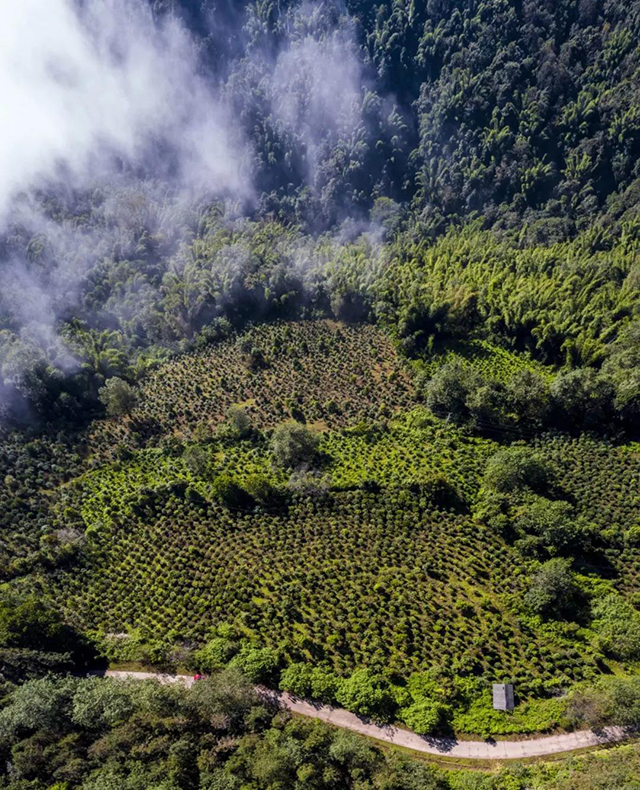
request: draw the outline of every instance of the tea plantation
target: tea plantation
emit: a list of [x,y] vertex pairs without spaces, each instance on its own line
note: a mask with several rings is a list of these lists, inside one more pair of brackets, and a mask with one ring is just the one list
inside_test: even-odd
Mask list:
[[[431,737],[520,737],[617,726],[640,731],[640,4],[627,0],[81,0],[25,0],[3,4],[0,95],[10,121],[0,134],[0,595],[0,790],[639,790],[640,742],[529,765],[461,766],[440,755],[437,765],[346,731],[277,711],[254,688],[261,685]],[[82,677],[100,667],[207,675],[190,688]],[[514,711],[493,709],[494,683],[514,684]]]
[[[255,679],[341,702],[340,684],[364,671],[379,697],[369,707],[352,700],[353,709],[414,722],[408,689],[423,677],[416,704],[430,698],[439,711],[431,726],[474,732],[529,732],[567,724],[573,691],[633,667],[635,652],[611,648],[611,630],[632,641],[623,624],[635,617],[631,604],[640,590],[640,453],[637,445],[613,442],[593,434],[529,429],[525,439],[506,430],[479,431],[433,415],[425,406],[416,377],[385,334],[371,326],[306,321],[263,325],[163,363],[146,375],[130,414],[94,422],[76,438],[75,464],[42,479],[47,516],[31,524],[34,550],[10,570],[29,587],[52,598],[78,630],[89,633],[111,660],[214,669],[236,661]],[[552,381],[555,373],[517,354],[471,343],[461,350],[466,368],[506,385],[525,369]],[[553,562],[562,564],[569,589],[572,614],[565,615],[558,602],[532,603],[536,580]],[[283,463],[275,451],[279,435],[297,425],[313,440],[308,455]],[[516,683],[519,707],[509,720],[491,710],[490,683],[503,678]],[[28,459],[59,452],[55,439],[5,451],[20,454],[27,473],[39,479]],[[303,665],[325,674],[322,693],[296,678]],[[4,507],[29,509],[17,482]],[[449,361],[436,351],[421,363],[434,371]],[[44,563],[42,574],[20,574],[30,563]],[[616,610],[599,616],[599,600]]]

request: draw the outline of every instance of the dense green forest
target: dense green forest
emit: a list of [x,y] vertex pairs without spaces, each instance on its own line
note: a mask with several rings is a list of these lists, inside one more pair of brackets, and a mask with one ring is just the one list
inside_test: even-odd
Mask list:
[[[60,47],[71,30],[87,67],[82,79],[53,47],[41,66],[79,128],[99,95],[116,94],[123,78],[126,98],[97,108],[102,129],[81,162],[69,149],[89,145],[81,134],[54,152],[53,165],[0,190],[0,785],[13,790],[365,788],[479,790],[636,788],[640,753],[634,744],[554,763],[473,772],[433,765],[265,706],[251,684],[265,684],[425,734],[513,736],[612,724],[640,726],[640,4],[615,0],[256,1],[230,0],[52,0]],[[105,662],[212,674],[193,691],[79,678],[74,673]],[[491,683],[514,682],[517,707],[509,717],[491,707]],[[139,119],[145,133],[120,143],[104,118],[119,107],[123,130]],[[90,89],[72,112],[70,99],[86,77]],[[145,115],[156,99],[171,115]]]

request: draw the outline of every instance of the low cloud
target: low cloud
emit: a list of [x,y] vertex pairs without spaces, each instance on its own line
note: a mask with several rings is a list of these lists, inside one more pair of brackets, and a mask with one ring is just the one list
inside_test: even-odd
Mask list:
[[[143,324],[150,342],[158,341],[155,312],[167,273],[180,279],[181,253],[196,233],[214,199],[226,224],[261,206],[259,192],[284,194],[293,201],[304,190],[316,199],[310,214],[320,230],[346,219],[350,200],[334,193],[344,171],[361,175],[352,192],[366,188],[368,136],[379,117],[366,108],[369,83],[354,24],[341,2],[306,2],[282,11],[276,31],[256,23],[254,7],[217,17],[206,38],[190,32],[179,18],[167,12],[155,18],[148,0],[18,0],[0,5],[0,371],[0,402],[7,401],[12,386],[42,358],[64,374],[76,369],[79,362],[66,346],[64,323],[74,316],[99,329],[126,329],[126,324]],[[291,250],[277,250],[283,265],[316,288],[321,264],[313,241],[304,241]],[[240,252],[232,246],[217,255],[213,265],[225,272]],[[348,225],[350,238],[371,229],[361,218]]]
[[186,30],[172,17],[155,23],[148,6],[133,0],[94,0],[82,4],[66,0],[24,0],[4,4],[0,16],[0,95],[3,119],[0,128],[0,223],[6,216],[12,200],[22,191],[57,182],[83,187],[115,171],[129,168],[222,195],[247,198],[251,183],[245,169],[246,150],[226,107],[211,83],[200,72],[195,45]]

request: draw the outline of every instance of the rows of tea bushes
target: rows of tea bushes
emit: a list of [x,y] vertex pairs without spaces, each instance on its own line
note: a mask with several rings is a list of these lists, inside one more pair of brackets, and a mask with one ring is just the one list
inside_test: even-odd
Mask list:
[[433,374],[443,365],[456,361],[475,370],[485,379],[508,384],[517,373],[528,370],[547,379],[553,378],[553,369],[524,354],[502,347],[483,339],[472,339],[470,340],[456,340],[442,344],[441,348],[435,347],[432,352],[422,356],[417,367],[428,376]]
[[[361,488],[440,488],[440,493],[450,495],[440,503],[474,508],[488,459],[500,449],[500,441],[511,439],[495,433],[497,439],[484,439],[431,417],[427,411],[419,407],[392,420],[368,424],[363,422],[345,429],[321,432],[315,474],[327,490],[351,490]],[[81,515],[85,526],[98,526],[116,514],[125,514],[136,501],[150,491],[178,483],[189,487],[208,500],[216,500],[215,483],[220,476],[230,477],[239,487],[246,487],[252,478],[260,477],[277,490],[286,489],[290,472],[274,465],[267,434],[254,433],[241,441],[227,438],[224,433],[202,444],[171,441],[163,446],[127,452],[124,459],[105,464],[76,478],[60,491],[54,524],[62,526],[70,511]],[[575,437],[559,434],[542,434],[529,445],[521,441],[516,444],[545,459],[552,477],[552,498],[570,501],[577,515],[594,526],[601,541],[633,551],[640,531],[640,449],[635,445],[616,445],[603,438],[586,435]],[[201,454],[200,468],[194,469],[188,459],[195,449]]]
[[597,526],[597,533],[607,544],[601,556],[595,560],[593,570],[605,578],[614,579],[620,590],[629,595],[637,594],[640,590],[640,446],[633,444],[617,447],[605,440],[584,436],[571,441],[558,437],[547,437],[539,442],[540,450],[553,462],[559,483],[569,499],[578,503],[584,517]]
[[[509,677],[517,684],[522,716],[509,724],[514,730],[531,731],[557,719],[553,694],[594,679],[614,657],[604,644],[640,588],[640,455],[638,448],[585,434],[527,433],[514,459],[536,457],[547,469],[544,489],[495,491],[484,476],[490,459],[513,442],[514,434],[496,430],[485,439],[417,405],[411,379],[386,336],[375,328],[319,322],[265,324],[162,365],[140,383],[132,415],[93,423],[90,455],[69,437],[30,443],[15,438],[2,446],[7,472],[3,502],[31,510],[29,539],[20,544],[20,517],[3,538],[20,546],[24,567],[48,571],[42,585],[76,627],[114,635],[117,643],[145,646],[148,660],[161,660],[167,651],[197,648],[226,625],[255,648],[271,650],[279,665],[273,683],[286,667],[301,661],[347,679],[364,666],[390,682],[445,664],[454,675],[475,684],[451,721],[461,730],[482,726],[501,731],[478,684]],[[580,589],[577,604],[566,619],[528,608],[527,597],[539,567],[558,551]],[[475,340],[449,354],[500,383],[528,369],[549,378],[548,371],[526,357]],[[315,456],[306,459],[307,473],[280,463],[274,452],[274,427],[291,417],[305,421],[317,437]],[[569,546],[561,534],[549,544],[540,518],[554,517],[556,501],[565,518],[549,527],[586,537]],[[593,614],[605,594],[625,597],[611,598],[605,620]],[[228,407],[240,404],[245,409],[235,423]],[[529,505],[538,508],[528,522],[522,513]],[[450,357],[434,354],[434,370]],[[508,501],[504,519],[499,513],[501,496]]]
[[[452,505],[471,502],[477,493],[485,460],[499,447],[495,442],[468,435],[451,425],[443,425],[422,409],[416,409],[391,421],[372,424],[360,423],[352,428],[323,432],[320,436],[316,475],[325,488],[336,490],[353,489],[370,486],[381,488],[405,488],[411,485],[428,489],[440,496],[440,502]],[[244,440],[230,440],[222,435],[205,443],[173,443],[161,448],[152,447],[127,453],[124,459],[105,464],[80,476],[62,490],[55,523],[62,524],[71,513],[81,516],[84,527],[97,527],[119,514],[125,516],[146,493],[164,486],[183,484],[207,499],[215,499],[216,480],[223,476],[231,479],[241,488],[251,487],[251,480],[258,477],[279,491],[287,487],[289,472],[274,466],[267,436],[253,434]],[[195,447],[202,459],[198,469],[189,467],[189,458]]]
[[407,415],[394,421],[389,425],[367,426],[363,424],[338,432],[327,433],[320,446],[330,459],[329,468],[332,485],[339,488],[357,487],[372,481],[384,487],[405,487],[413,484],[430,486],[437,483],[449,489],[452,505],[455,499],[471,502],[476,496],[486,459],[497,451],[498,445],[493,441],[468,435],[454,427],[429,418],[426,410],[416,409]]
[[49,512],[50,503],[55,497],[55,491],[64,480],[77,474],[81,467],[81,459],[71,440],[63,436],[31,436],[17,432],[9,433],[1,432],[0,437],[0,548],[0,581],[28,571],[39,548],[42,535],[50,527]]
[[503,603],[507,596],[520,596],[526,581],[524,565],[500,537],[465,517],[425,506],[419,497],[404,490],[382,494],[347,492],[324,498],[294,498],[278,513],[261,510],[240,512],[218,505],[194,502],[174,491],[148,501],[139,514],[90,534],[81,566],[58,574],[54,584],[56,598],[81,626],[119,633],[138,627],[151,638],[202,641],[214,626],[231,621],[251,640],[281,650],[287,661],[327,661],[339,675],[364,665],[380,672],[404,675],[442,663],[453,666],[458,674],[515,678],[522,696],[571,684],[596,672],[593,658],[554,630],[533,633]]
[[[257,427],[272,426],[288,418],[334,427],[350,425],[364,419],[373,420],[390,415],[393,411],[410,406],[414,399],[410,378],[387,335],[371,325],[343,325],[328,321],[300,321],[257,325],[235,338],[175,358],[151,373],[142,383],[139,403],[132,416],[133,430],[144,433],[181,431],[189,435],[199,424],[220,424],[231,404],[246,405]],[[127,435],[119,423],[105,423],[100,429],[108,434],[107,444]],[[96,452],[105,440],[98,432],[93,441]]]
[[275,486],[284,486],[287,478],[272,467],[265,447],[257,448],[245,443],[220,448],[215,445],[188,445],[201,449],[207,461],[207,468],[199,475],[193,472],[185,462],[183,455],[168,455],[160,449],[150,448],[135,452],[130,459],[106,464],[77,478],[62,491],[55,515],[55,523],[62,523],[70,514],[82,523],[83,528],[97,528],[115,518],[126,517],[144,500],[163,488],[186,487],[203,497],[214,498],[212,483],[219,476],[231,473],[235,482],[242,487],[253,476],[259,476]]
[[548,435],[535,441],[534,446],[552,463],[558,486],[569,499],[576,502],[582,514],[595,524],[606,538],[637,540],[628,532],[640,524],[640,447],[636,444],[617,446],[608,440],[586,435],[574,438],[558,435]]

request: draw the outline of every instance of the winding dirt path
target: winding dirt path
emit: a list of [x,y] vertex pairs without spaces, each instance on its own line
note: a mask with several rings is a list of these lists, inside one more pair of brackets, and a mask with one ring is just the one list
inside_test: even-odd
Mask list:
[[[521,759],[555,754],[617,742],[629,737],[630,733],[622,727],[607,727],[598,733],[588,730],[517,741],[463,741],[442,737],[423,737],[409,731],[392,726],[383,726],[368,722],[343,709],[315,704],[292,696],[285,692],[278,692],[260,687],[259,692],[281,707],[311,718],[316,718],[336,726],[350,730],[372,738],[424,753],[455,758],[487,760]],[[165,684],[177,683],[190,687],[195,683],[191,676],[144,672],[108,670],[104,672],[91,673],[121,679],[153,679]]]

